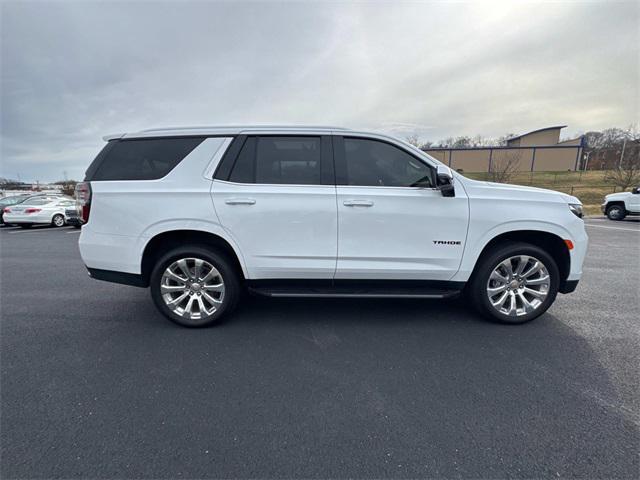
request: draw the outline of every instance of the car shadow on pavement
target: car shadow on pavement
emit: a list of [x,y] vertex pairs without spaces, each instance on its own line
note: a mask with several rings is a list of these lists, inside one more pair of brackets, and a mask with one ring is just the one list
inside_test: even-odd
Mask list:
[[[296,438],[300,448],[315,449],[309,469],[297,472],[306,477],[326,459],[342,459],[343,469],[325,471],[328,476],[363,475],[356,465],[369,464],[371,476],[391,476],[401,464],[403,475],[418,476],[436,472],[445,477],[466,472],[473,476],[492,471],[497,476],[539,477],[549,475],[599,477],[638,470],[638,413],[622,405],[606,371],[588,342],[550,313],[522,326],[502,325],[484,321],[460,299],[444,301],[363,299],[276,299],[248,296],[234,316],[219,326],[202,330],[160,329],[181,344],[190,346],[182,355],[182,371],[188,376],[193,360],[208,352],[216,361],[209,375],[222,381],[223,388],[239,388],[245,406],[225,413],[244,426],[269,418],[285,430],[280,435]],[[371,434],[384,437],[394,453],[395,467],[384,461],[383,445],[372,440]],[[245,446],[267,450],[266,455],[285,463],[282,454],[255,438]],[[244,471],[246,475],[259,475],[260,469]],[[349,460],[344,460],[343,449],[349,452]],[[233,370],[236,380],[228,377]]]

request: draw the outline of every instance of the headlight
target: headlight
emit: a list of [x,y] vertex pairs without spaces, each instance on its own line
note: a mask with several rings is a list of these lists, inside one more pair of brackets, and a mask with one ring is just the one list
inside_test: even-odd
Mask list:
[[580,204],[568,204],[569,208],[573,214],[574,213],[577,217],[582,218],[583,216],[583,206]]

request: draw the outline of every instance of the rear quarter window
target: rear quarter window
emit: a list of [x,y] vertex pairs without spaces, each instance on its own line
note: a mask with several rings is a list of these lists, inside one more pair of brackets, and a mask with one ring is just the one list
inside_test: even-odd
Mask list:
[[164,177],[204,140],[204,137],[190,137],[186,138],[162,138],[119,140],[111,140],[98,155],[87,171],[85,181],[132,180],[152,180]]

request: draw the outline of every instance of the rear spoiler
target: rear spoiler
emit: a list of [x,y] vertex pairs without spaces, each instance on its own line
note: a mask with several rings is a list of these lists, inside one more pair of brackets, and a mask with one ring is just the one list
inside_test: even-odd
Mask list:
[[118,133],[116,134],[112,134],[104,136],[103,135],[103,140],[108,142],[109,141],[117,139],[119,139],[125,136],[125,133]]

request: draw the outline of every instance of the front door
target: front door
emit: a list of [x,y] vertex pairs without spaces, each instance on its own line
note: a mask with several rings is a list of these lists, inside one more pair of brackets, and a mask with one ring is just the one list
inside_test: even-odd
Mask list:
[[454,197],[444,197],[436,187],[435,170],[416,156],[397,146],[377,139],[348,137],[335,137],[334,144],[336,162],[338,221],[338,253],[336,279],[450,280],[457,271],[462,258],[469,216],[468,200],[462,188],[458,186]]
[[330,136],[249,136],[245,140],[226,179],[216,178],[211,186],[215,209],[224,228],[240,247],[251,279],[273,279],[294,278],[331,279],[335,272],[337,245],[337,212]]

